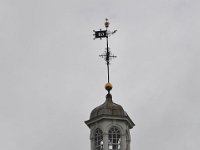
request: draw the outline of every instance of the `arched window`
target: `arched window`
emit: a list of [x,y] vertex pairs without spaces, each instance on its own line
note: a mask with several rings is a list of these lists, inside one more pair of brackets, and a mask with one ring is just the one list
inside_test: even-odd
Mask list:
[[120,145],[121,143],[121,137],[119,129],[116,127],[112,127],[109,131],[108,135],[109,141],[109,150],[118,150],[122,147]]
[[103,133],[101,129],[97,128],[95,132],[95,149],[98,150],[102,150],[103,148]]

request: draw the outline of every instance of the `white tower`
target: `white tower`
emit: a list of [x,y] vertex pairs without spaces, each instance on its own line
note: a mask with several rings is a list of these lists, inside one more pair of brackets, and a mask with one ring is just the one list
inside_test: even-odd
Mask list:
[[97,107],[93,110],[92,111],[90,115],[90,119],[86,121],[85,122],[90,129],[91,150],[130,150],[130,143],[131,139],[129,130],[135,125],[128,115],[121,106],[117,104],[112,101],[112,96],[110,93],[111,88],[112,90],[112,86],[110,82],[109,84],[109,69],[110,61],[111,59],[117,57],[113,55],[112,54],[109,47],[108,46],[108,37],[116,32],[116,30],[113,32],[108,31],[107,28],[110,26],[107,18],[105,24],[106,30],[94,31],[96,33],[94,34],[95,38],[94,39],[98,38],[103,39],[101,38],[106,38],[107,45],[106,49],[105,54],[99,56],[104,58],[106,62],[107,66],[108,74],[108,82],[105,87],[108,92],[106,96],[106,101],[101,105]]
[[121,106],[117,104],[112,101],[112,96],[109,92],[106,96],[106,101],[101,105],[97,107],[93,110],[92,111],[90,115],[90,119],[86,121],[85,122],[90,129],[91,150],[130,150],[130,143],[131,139],[129,130],[135,125],[128,115]]

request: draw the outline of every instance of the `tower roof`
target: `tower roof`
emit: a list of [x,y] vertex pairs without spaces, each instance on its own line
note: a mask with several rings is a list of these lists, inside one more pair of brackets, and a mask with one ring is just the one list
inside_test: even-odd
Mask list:
[[122,106],[117,104],[112,101],[112,96],[109,92],[106,96],[106,101],[101,105],[92,110],[91,114],[90,115],[90,119],[84,122],[89,126],[103,119],[106,119],[122,120],[128,123],[129,127],[130,128],[131,128],[135,125],[129,117],[127,113],[124,110]]
[[91,114],[90,115],[90,119],[92,119],[102,115],[118,116],[124,117],[122,116],[128,116],[126,112],[124,110],[122,106],[117,104],[112,101],[112,96],[110,93],[106,95],[106,101],[101,105],[92,110]]

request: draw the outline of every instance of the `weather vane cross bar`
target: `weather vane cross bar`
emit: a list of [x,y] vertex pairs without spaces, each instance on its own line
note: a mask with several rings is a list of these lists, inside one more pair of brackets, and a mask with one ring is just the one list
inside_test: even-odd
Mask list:
[[107,54],[107,51],[105,51],[104,54],[98,55],[103,58],[104,58],[105,61],[109,64],[110,64],[111,59],[118,57],[114,55],[110,52],[109,50]]
[[110,22],[109,24],[108,19],[106,19],[106,22],[104,24],[106,28],[106,30],[101,30],[101,29],[98,31],[93,30],[94,32],[94,39],[99,39],[106,38],[106,46],[107,44],[106,51],[105,50],[104,54],[100,55],[99,56],[103,58],[104,58],[105,62],[106,61],[108,77],[108,84],[110,80],[110,72],[109,67],[111,59],[118,57],[116,56],[115,56],[112,54],[108,45],[108,37],[115,33],[116,33],[117,30],[115,30],[112,32],[107,30],[107,27],[108,29]]

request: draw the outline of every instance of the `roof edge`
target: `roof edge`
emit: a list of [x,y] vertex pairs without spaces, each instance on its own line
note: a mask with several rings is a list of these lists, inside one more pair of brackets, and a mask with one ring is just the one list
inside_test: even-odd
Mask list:
[[133,121],[131,120],[129,116],[119,116],[107,115],[103,114],[95,118],[90,119],[86,121],[85,122],[86,125],[90,128],[92,124],[93,124],[99,121],[104,119],[111,120],[122,120],[127,122],[130,129],[132,129],[135,125]]

